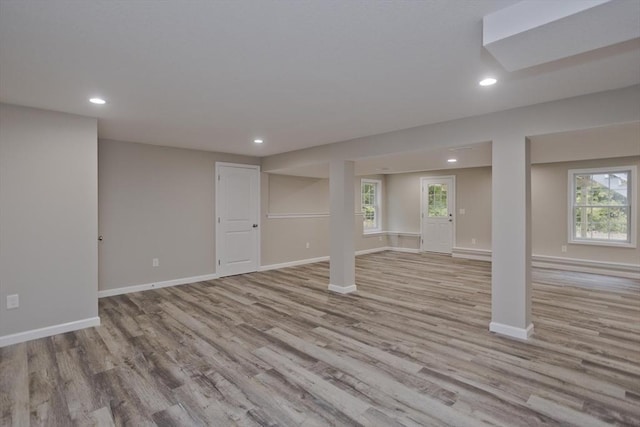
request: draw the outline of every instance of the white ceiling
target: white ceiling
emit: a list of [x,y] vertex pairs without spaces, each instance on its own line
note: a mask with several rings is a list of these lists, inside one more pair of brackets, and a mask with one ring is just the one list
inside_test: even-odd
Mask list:
[[[531,146],[531,162],[534,164],[633,156],[640,156],[640,121],[602,127],[550,134],[530,136]],[[490,141],[452,148],[427,149],[414,152],[406,152],[390,155],[357,159],[355,163],[355,175],[359,176],[467,168],[492,166],[492,145]],[[329,165],[325,162],[297,167],[271,171],[277,174],[321,178],[329,178]],[[457,159],[455,163],[446,162],[451,158]]]
[[[99,117],[99,136],[104,138],[261,156],[322,144],[636,84],[640,82],[640,43],[639,39],[508,74],[482,46],[482,17],[515,2],[511,0],[437,1],[395,1],[356,0],[345,2],[318,0],[294,1],[239,0],[235,1],[45,1],[0,1],[0,101],[4,102]],[[501,81],[494,87],[482,88],[477,85],[480,76],[495,74]],[[109,103],[101,107],[87,103],[88,96],[103,95]],[[258,136],[266,141],[261,147],[250,142]]]
[[[413,152],[406,152],[390,155],[363,158],[355,161],[355,175],[360,176],[436,170],[465,168],[487,166],[491,166],[491,142],[483,142],[451,149],[446,148],[430,149]],[[270,173],[317,178],[329,178],[329,166],[327,162],[311,164],[300,167],[270,171]],[[457,162],[453,163],[446,162],[450,158],[455,158]]]

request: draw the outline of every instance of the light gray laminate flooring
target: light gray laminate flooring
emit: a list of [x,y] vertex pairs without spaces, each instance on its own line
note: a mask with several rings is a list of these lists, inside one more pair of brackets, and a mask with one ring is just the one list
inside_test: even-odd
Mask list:
[[534,270],[533,302],[534,336],[526,343],[490,334],[490,264],[435,255],[384,252],[357,257],[357,293],[344,296],[327,292],[328,262],[225,278],[212,281],[100,299],[101,326],[20,344],[0,349],[0,425],[9,426],[131,425],[288,426],[363,425],[381,426],[562,425],[640,425],[640,281],[547,270]]

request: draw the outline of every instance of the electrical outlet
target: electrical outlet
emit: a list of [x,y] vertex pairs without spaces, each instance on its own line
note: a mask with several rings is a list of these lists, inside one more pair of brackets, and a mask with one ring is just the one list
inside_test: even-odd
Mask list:
[[159,259],[157,258],[153,258],[152,262],[152,266],[154,267],[158,267],[159,265]]
[[471,241],[471,242],[474,246],[476,243],[476,238],[472,238]]
[[12,295],[7,295],[6,300],[6,306],[7,310],[15,309],[19,307],[19,296],[18,294],[14,294]]
[[562,245],[561,248],[561,252],[566,253],[567,251],[567,247],[566,245]]
[[306,249],[309,249],[310,247],[310,243],[308,242],[306,242]]
[[459,210],[459,214],[461,215],[465,215],[466,211],[465,208],[460,208]]

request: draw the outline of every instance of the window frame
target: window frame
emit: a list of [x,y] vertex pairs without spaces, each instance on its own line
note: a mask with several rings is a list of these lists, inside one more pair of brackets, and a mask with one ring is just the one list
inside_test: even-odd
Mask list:
[[[363,234],[377,234],[382,233],[382,180],[378,179],[362,178],[360,185],[360,211],[363,216]],[[365,218],[365,214],[362,208],[363,206],[362,199],[364,184],[376,184],[375,205],[375,228],[366,229],[364,226]]]
[[[568,210],[567,214],[568,222],[568,243],[570,244],[635,248],[637,247],[636,234],[637,236],[637,206],[636,202],[637,198],[637,167],[634,165],[620,166],[576,169],[568,169]],[[576,175],[593,174],[609,174],[617,172],[629,172],[629,177],[627,186],[628,190],[629,220],[628,235],[629,237],[627,241],[613,241],[577,238],[575,236],[575,221],[574,212],[576,196],[576,192],[575,179]]]

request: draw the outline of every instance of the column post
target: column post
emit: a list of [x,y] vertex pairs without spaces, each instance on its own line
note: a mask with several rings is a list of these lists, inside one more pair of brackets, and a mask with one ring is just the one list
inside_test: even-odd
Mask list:
[[355,211],[354,190],[354,161],[330,160],[330,281],[328,289],[331,291],[344,294],[356,291],[355,276],[354,216]]
[[533,332],[531,312],[531,198],[530,143],[524,135],[514,137],[501,137],[493,141],[492,148],[492,317],[489,330],[497,333],[519,339],[528,339]]

